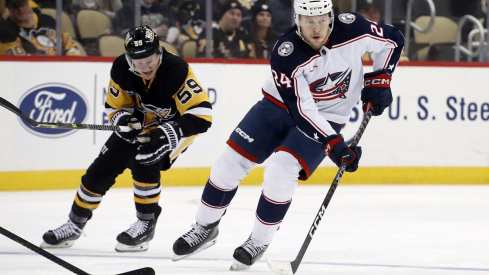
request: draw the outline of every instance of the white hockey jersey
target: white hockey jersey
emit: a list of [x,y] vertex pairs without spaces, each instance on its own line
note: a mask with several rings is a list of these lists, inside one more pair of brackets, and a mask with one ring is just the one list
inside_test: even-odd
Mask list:
[[335,17],[333,30],[325,45],[317,51],[301,39],[296,33],[297,27],[293,26],[279,38],[273,50],[270,60],[272,76],[266,80],[262,88],[265,96],[286,109],[293,118],[298,128],[308,136],[324,144],[326,137],[336,133],[329,123],[345,124],[349,119],[353,108],[359,100],[363,84],[363,74],[362,56],[367,52],[378,53],[373,65],[374,71],[386,69],[391,75],[397,65],[404,43],[403,34],[392,26],[369,21],[360,15],[353,13],[342,13]]

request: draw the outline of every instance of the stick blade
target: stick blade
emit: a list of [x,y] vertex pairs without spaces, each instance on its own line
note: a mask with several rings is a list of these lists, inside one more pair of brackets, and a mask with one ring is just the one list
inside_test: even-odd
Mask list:
[[271,270],[275,272],[276,273],[286,275],[293,275],[294,273],[290,262],[279,262],[271,260],[268,258],[267,257],[267,262]]
[[144,267],[146,268],[143,268],[126,272],[124,273],[116,274],[119,275],[155,275],[155,272],[153,268],[149,267]]

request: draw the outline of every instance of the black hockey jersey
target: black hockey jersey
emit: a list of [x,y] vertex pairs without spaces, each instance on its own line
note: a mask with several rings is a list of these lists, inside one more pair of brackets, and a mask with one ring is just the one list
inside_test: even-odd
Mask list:
[[163,50],[162,62],[152,80],[147,80],[131,72],[124,54],[116,58],[111,69],[111,78],[105,106],[109,121],[113,122],[114,114],[122,110],[132,113],[141,123],[145,132],[165,122],[175,121],[180,125],[184,137],[190,136],[205,132],[212,124],[212,106],[206,92],[195,76],[188,64],[181,58]]

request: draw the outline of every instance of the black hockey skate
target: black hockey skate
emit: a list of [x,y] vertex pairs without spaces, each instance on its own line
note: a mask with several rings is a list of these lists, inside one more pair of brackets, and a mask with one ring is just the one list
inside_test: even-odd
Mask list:
[[251,235],[242,245],[235,249],[233,256],[235,260],[229,269],[232,271],[248,269],[252,265],[262,257],[269,245],[263,245],[259,243],[255,242],[251,240]]
[[186,233],[176,240],[173,246],[173,250],[175,254],[172,261],[177,261],[197,253],[214,245],[217,241],[217,237],[219,232],[218,228],[219,220],[218,221],[205,227],[197,223],[192,224],[192,229]]
[[83,232],[83,229],[86,223],[81,224],[79,223],[75,223],[70,219],[61,226],[55,229],[47,231],[43,236],[44,242],[39,246],[42,248],[67,248],[72,246],[76,240],[80,237]]
[[147,221],[139,220],[132,224],[129,229],[119,234],[116,238],[118,242],[115,248],[115,251],[120,252],[142,252],[147,251],[149,247],[149,243],[154,237],[157,220],[161,212],[161,208],[159,205],[155,214],[155,218]]

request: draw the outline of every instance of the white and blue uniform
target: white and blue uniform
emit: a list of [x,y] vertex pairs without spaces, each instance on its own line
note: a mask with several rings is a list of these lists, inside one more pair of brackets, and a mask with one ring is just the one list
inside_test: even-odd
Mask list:
[[403,35],[394,27],[369,21],[357,14],[343,13],[335,17],[333,29],[326,43],[319,50],[315,50],[297,34],[297,26],[292,27],[280,37],[273,50],[270,60],[271,74],[262,87],[263,99],[254,105],[233,132],[227,142],[228,146],[216,159],[208,182],[204,190],[196,219],[199,223],[205,225],[210,224],[220,219],[233,197],[241,180],[258,164],[268,160],[264,175],[263,192],[258,204],[252,238],[263,244],[269,244],[287,211],[299,179],[305,180],[310,176],[326,156],[324,150],[327,136],[340,133],[341,128],[349,119],[353,108],[360,98],[364,78],[362,58],[366,51],[378,54],[373,65],[374,71],[385,69],[392,73],[397,65],[404,43]]

